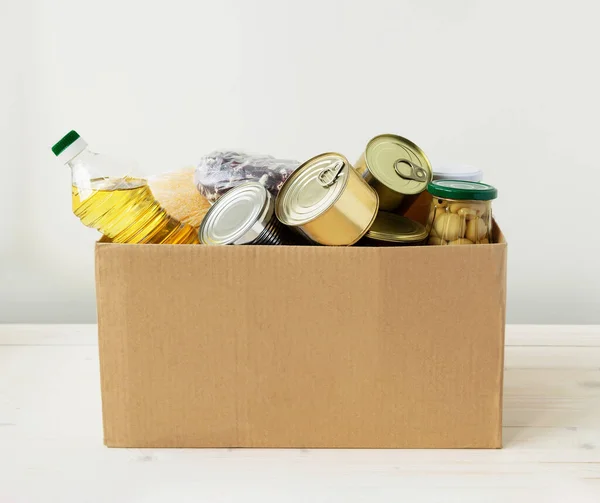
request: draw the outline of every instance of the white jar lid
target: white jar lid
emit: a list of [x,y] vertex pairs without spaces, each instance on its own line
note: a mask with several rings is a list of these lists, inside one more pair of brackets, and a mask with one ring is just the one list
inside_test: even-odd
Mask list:
[[445,164],[433,168],[433,180],[459,180],[476,182],[480,182],[483,178],[483,171],[472,166],[464,164]]

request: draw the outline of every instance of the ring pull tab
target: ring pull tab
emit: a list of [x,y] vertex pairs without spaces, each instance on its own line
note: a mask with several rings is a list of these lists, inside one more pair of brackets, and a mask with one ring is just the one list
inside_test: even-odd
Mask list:
[[[394,163],[394,169],[397,174],[402,178],[406,180],[412,180],[420,182],[424,182],[427,181],[428,177],[426,170],[407,159],[399,158]],[[410,173],[408,174],[402,172],[399,166],[400,164],[404,164],[410,168]]]
[[320,184],[325,188],[332,186],[340,175],[344,167],[345,163],[340,160],[334,165],[322,170],[319,174],[317,178]]

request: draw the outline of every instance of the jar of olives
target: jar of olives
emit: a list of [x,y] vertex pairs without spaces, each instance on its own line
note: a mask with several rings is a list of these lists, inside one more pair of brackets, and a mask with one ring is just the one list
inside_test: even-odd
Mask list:
[[492,218],[491,201],[497,197],[497,190],[488,184],[457,180],[436,180],[428,184],[428,192],[433,196],[428,221],[428,229],[430,229],[428,244],[435,245],[487,244],[492,242]]

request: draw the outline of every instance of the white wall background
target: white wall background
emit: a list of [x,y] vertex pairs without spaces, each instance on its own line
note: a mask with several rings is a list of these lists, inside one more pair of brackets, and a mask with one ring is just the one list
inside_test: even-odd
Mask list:
[[383,132],[398,132],[419,144],[434,162],[465,162],[480,166],[501,195],[494,208],[509,240],[509,321],[523,323],[600,323],[600,238],[597,230],[600,182],[598,156],[600,72],[598,65],[600,3],[594,0],[549,1],[537,0],[317,0],[234,0],[149,2],[141,0],[0,0],[0,156],[0,322],[90,322],[94,320],[93,243],[98,234],[83,227],[70,211],[70,174],[51,155],[49,147],[67,131],[76,128],[96,151],[137,158],[150,174],[192,164],[204,153],[219,147],[237,147],[301,160],[325,150],[336,150],[355,160],[370,137]]

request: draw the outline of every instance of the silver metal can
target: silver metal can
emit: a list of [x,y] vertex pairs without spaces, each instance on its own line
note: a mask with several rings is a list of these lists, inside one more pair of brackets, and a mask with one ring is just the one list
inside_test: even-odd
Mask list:
[[277,219],[275,215],[275,199],[261,183],[255,182],[248,182],[231,189],[216,201],[205,216],[199,231],[199,242],[206,245],[242,245],[246,244],[267,245],[298,244],[298,239],[292,231],[284,227]]

